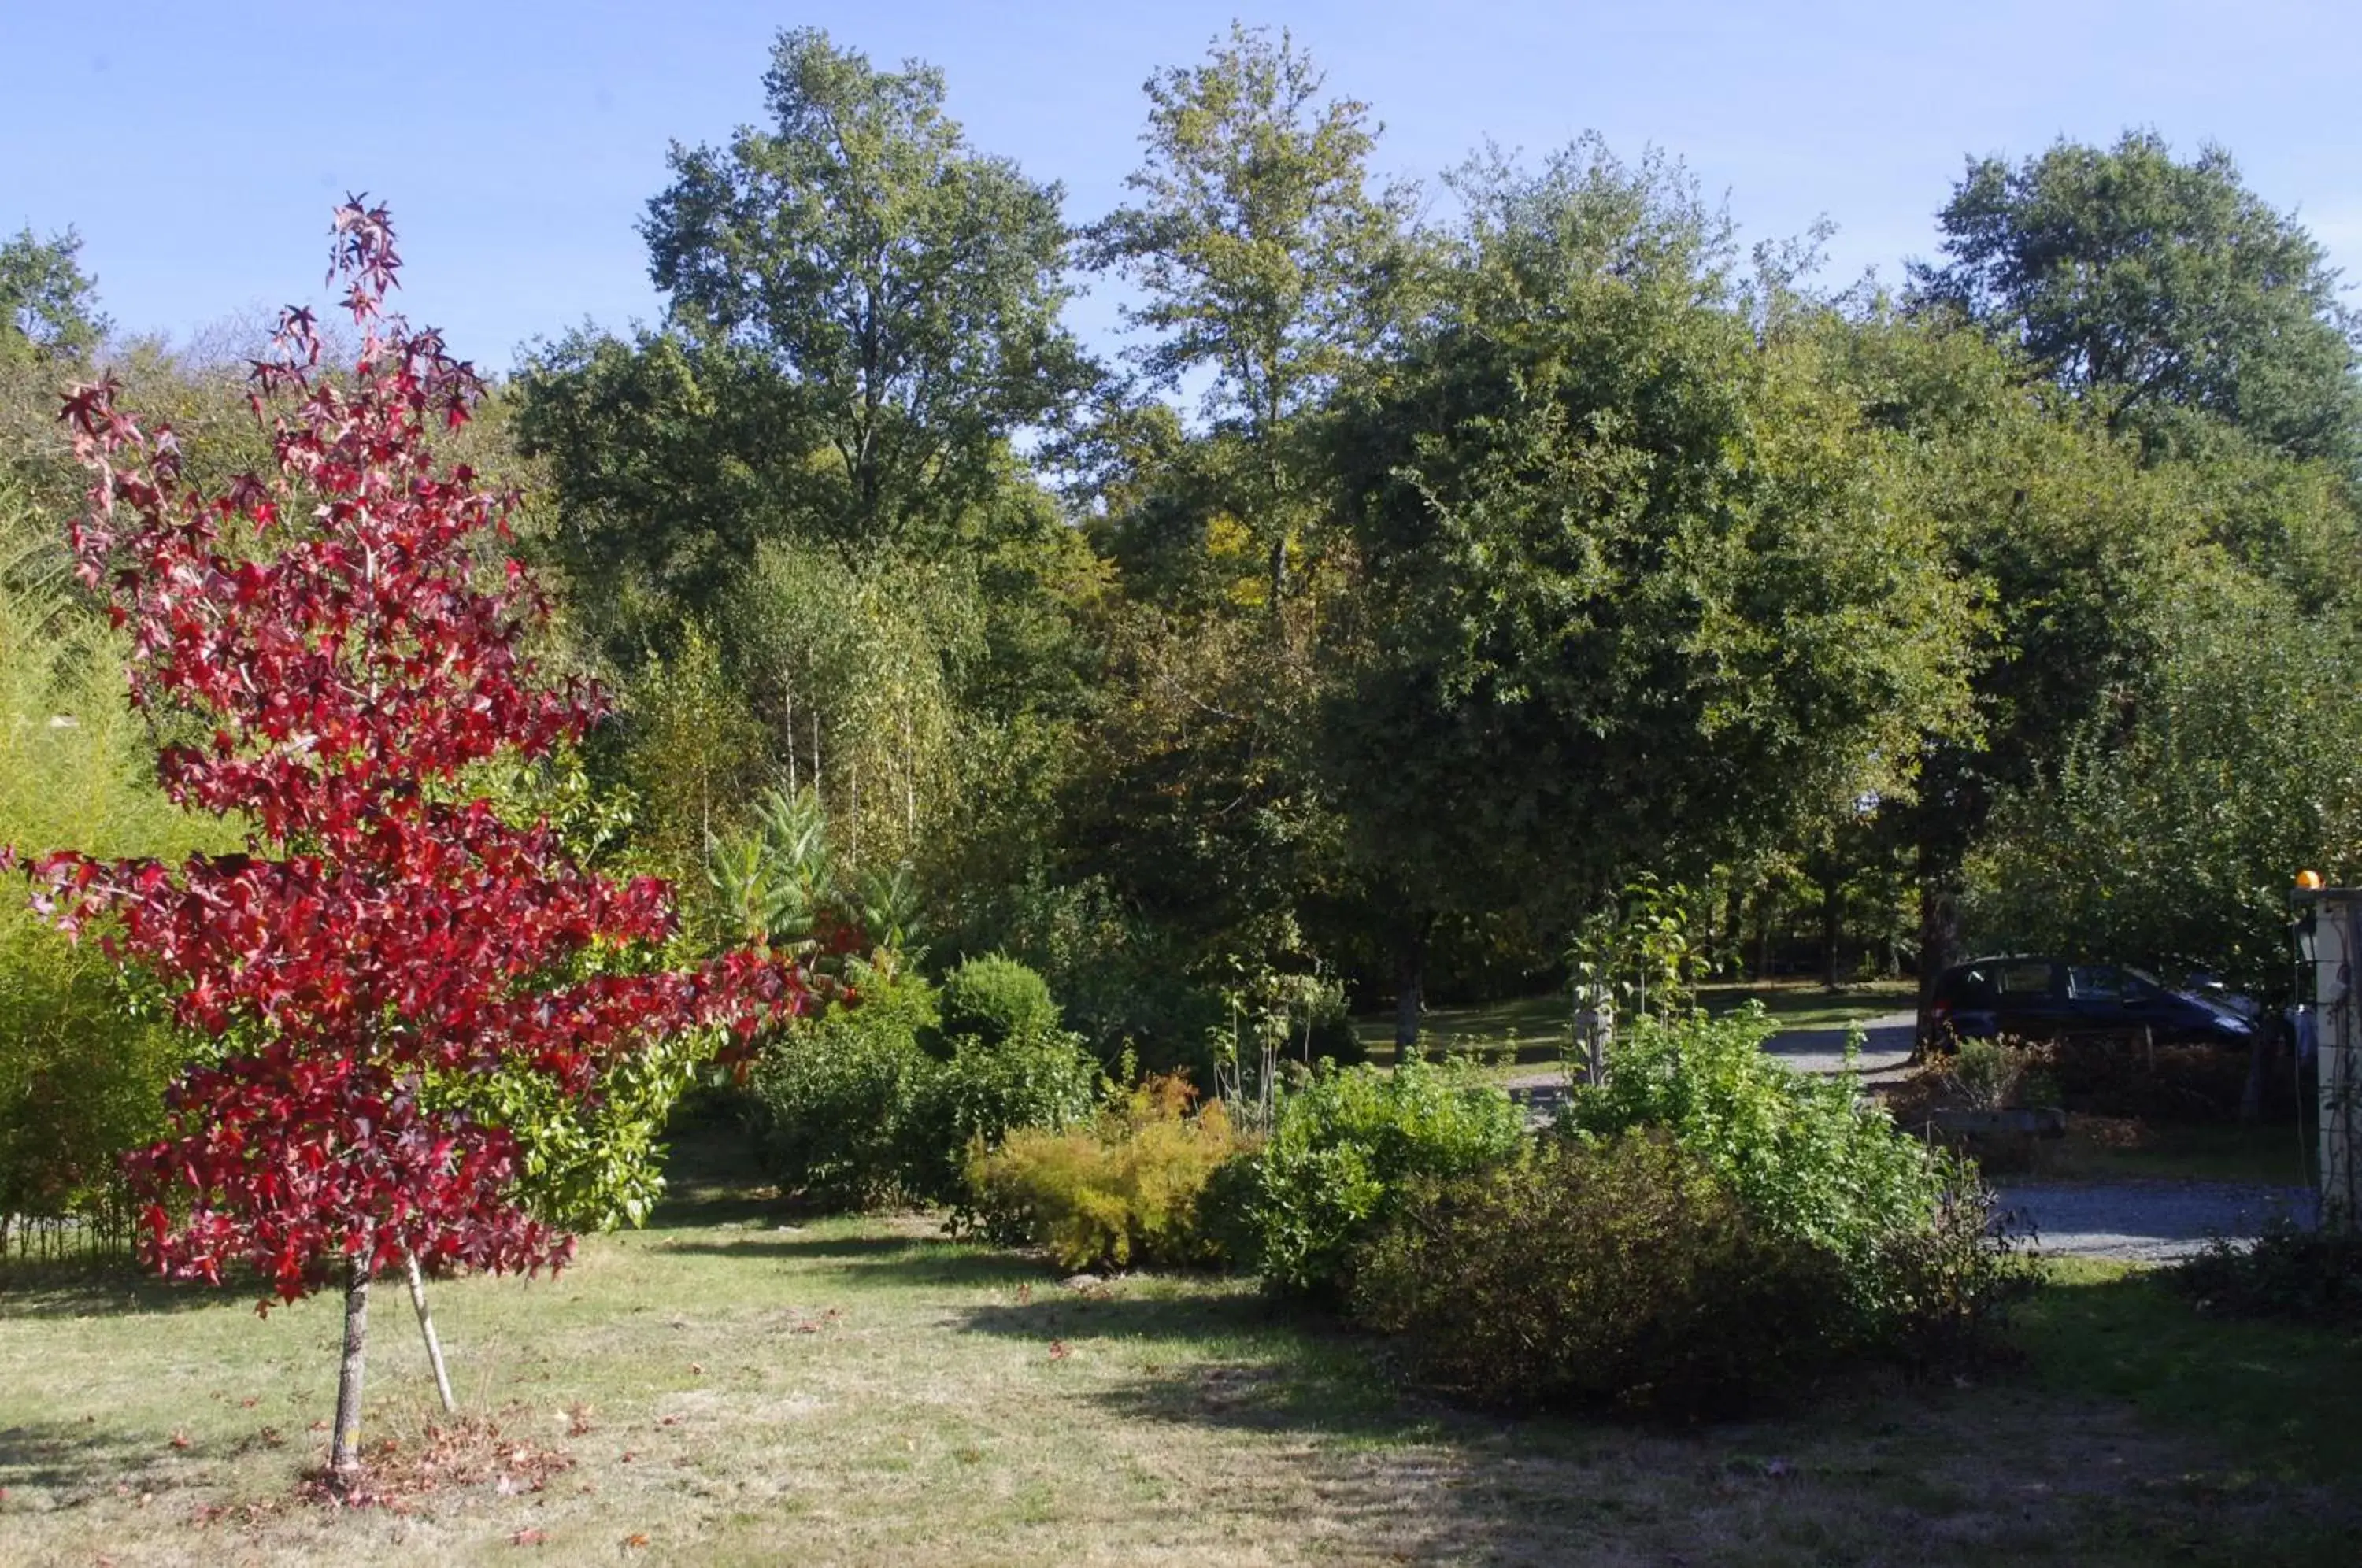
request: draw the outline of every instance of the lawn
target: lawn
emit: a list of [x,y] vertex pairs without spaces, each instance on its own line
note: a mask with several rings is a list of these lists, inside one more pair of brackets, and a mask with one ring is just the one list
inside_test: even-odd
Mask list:
[[[391,1509],[339,1511],[290,1500],[299,1471],[320,1459],[333,1386],[338,1304],[321,1297],[257,1320],[248,1297],[68,1279],[0,1294],[0,1562],[295,1562],[392,1548],[416,1562],[2081,1562],[2354,1561],[2362,1342],[2315,1331],[2210,1322],[2147,1280],[2090,1267],[2058,1275],[2026,1314],[2025,1365],[1966,1386],[1867,1378],[1806,1411],[1697,1431],[1460,1414],[1395,1386],[1370,1342],[1287,1319],[1240,1281],[1145,1275],[1070,1290],[1033,1258],[946,1240],[922,1217],[790,1223],[707,1165],[648,1231],[588,1241],[579,1264],[555,1282],[476,1280],[442,1286],[436,1304],[464,1403],[501,1424],[485,1480],[452,1479]],[[392,1441],[389,1474],[420,1476],[436,1412],[405,1301],[389,1287],[377,1298],[370,1440]]]
[[[1569,1001],[1563,992],[1553,993],[1475,1005],[1436,1007],[1423,1015],[1422,1043],[1431,1053],[1446,1050],[1496,1058],[1504,1068],[1526,1069],[1560,1063],[1570,1027]],[[1831,990],[1816,982],[1721,983],[1699,987],[1701,1001],[1718,1015],[1758,1002],[1787,1030],[1831,1030],[1913,1007],[1915,994],[1913,980],[1874,982]],[[1357,1019],[1356,1031],[1374,1061],[1389,1066],[1394,1058],[1394,1017],[1390,1011]]]
[[2313,1186],[2319,1144],[2313,1118],[2252,1124],[2184,1124],[2076,1116],[2069,1118],[2067,1137],[2036,1149],[2036,1174],[2047,1179],[2107,1181],[2137,1180],[2185,1180],[2257,1183],[2297,1187]]

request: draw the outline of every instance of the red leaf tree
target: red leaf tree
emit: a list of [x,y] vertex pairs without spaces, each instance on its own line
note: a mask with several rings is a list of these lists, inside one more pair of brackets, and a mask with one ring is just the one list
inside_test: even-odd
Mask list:
[[803,972],[768,952],[741,950],[690,973],[635,966],[674,931],[669,889],[652,878],[619,883],[572,861],[546,824],[513,825],[464,790],[464,770],[501,752],[537,757],[579,738],[602,712],[594,689],[538,680],[523,639],[547,607],[516,561],[487,569],[486,538],[505,539],[507,498],[432,461],[432,433],[464,423],[483,388],[471,368],[381,307],[400,266],[386,211],[352,201],[336,214],[333,269],[362,343],[348,373],[327,375],[310,314],[284,312],[271,358],[254,364],[254,406],[274,427],[275,472],[200,494],[169,428],[145,429],[117,404],[112,381],[73,390],[62,414],[94,483],[72,538],[82,575],[131,632],[130,700],[158,728],[162,786],[182,806],[244,819],[249,853],[162,863],[56,854],[32,866],[38,906],[70,931],[104,913],[122,951],[165,984],[180,1023],[218,1043],[171,1091],[169,1138],[130,1160],[147,1201],[145,1248],[169,1275],[213,1280],[241,1260],[291,1301],[341,1277],[348,1315],[331,1473],[355,1470],[369,1281],[385,1269],[534,1271],[568,1262],[575,1244],[517,1201],[521,1151],[513,1133],[438,1102],[431,1086],[456,1074],[530,1072],[587,1097],[603,1069],[656,1037],[723,1024],[745,1032],[810,1000]]

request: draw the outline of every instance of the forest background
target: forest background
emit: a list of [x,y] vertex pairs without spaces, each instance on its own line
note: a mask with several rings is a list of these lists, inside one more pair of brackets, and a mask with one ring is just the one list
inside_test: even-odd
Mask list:
[[[1381,121],[1287,34],[1240,27],[1149,82],[1136,169],[1112,211],[1074,214],[1057,186],[968,138],[932,67],[885,64],[815,30],[778,36],[751,124],[723,143],[676,146],[640,224],[663,319],[625,332],[589,326],[533,346],[450,452],[519,488],[524,543],[562,610],[545,657],[612,687],[623,713],[564,767],[513,786],[598,860],[672,878],[709,945],[849,907],[882,945],[931,970],[993,951],[1031,963],[1103,1057],[1207,1072],[1242,1019],[1297,1019],[1342,1048],[1349,1010],[1393,1002],[1407,1044],[1425,999],[1516,995],[1556,986],[1584,927],[1645,878],[1683,902],[1727,971],[1926,975],[1978,942],[2208,969],[2264,994],[2286,986],[2283,891],[2292,867],[2360,871],[2356,325],[2323,246],[2217,148],[2173,148],[2151,131],[1974,160],[1937,207],[1940,249],[1893,290],[1826,282],[1816,233],[1751,249],[1678,159],[1585,138],[1550,154],[1483,150],[1426,191],[1376,173]],[[82,489],[53,419],[62,384],[109,371],[228,474],[265,454],[245,397],[259,328],[235,322],[180,342],[116,334],[74,233],[26,229],[0,255],[0,841],[164,856],[237,834],[167,809],[152,782],[153,736],[121,704],[123,646],[64,574],[62,533]],[[148,1135],[181,1047],[95,949],[72,947],[21,911],[0,911],[0,1213],[40,1213],[102,1181],[114,1152]],[[1097,282],[1120,331],[1078,335],[1075,293]]]

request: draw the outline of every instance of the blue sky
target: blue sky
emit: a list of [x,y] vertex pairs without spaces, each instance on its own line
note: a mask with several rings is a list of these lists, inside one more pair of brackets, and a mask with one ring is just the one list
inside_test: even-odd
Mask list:
[[[1613,5],[1513,0],[1281,5],[922,3],[761,5],[507,0],[338,7],[221,1],[86,7],[0,0],[0,228],[78,226],[105,307],[121,328],[179,335],[316,291],[328,208],[348,188],[392,204],[409,264],[405,307],[489,368],[506,368],[519,344],[590,318],[611,327],[659,313],[634,221],[665,181],[668,140],[718,141],[760,112],[759,75],[778,28],[814,24],[883,63],[917,54],[946,71],[952,108],[977,145],[1065,185],[1070,218],[1083,222],[1119,203],[1142,120],[1141,83],[1153,67],[1194,61],[1233,16],[1290,28],[1327,67],[1331,91],[1367,100],[1385,124],[1381,169],[1429,182],[1486,139],[1539,153],[1595,128],[1628,157],[1652,143],[1686,160],[1711,194],[1726,194],[1746,241],[1798,233],[1824,214],[1838,224],[1830,271],[1842,279],[1934,249],[1933,215],[1971,152],[2024,156],[2060,136],[2108,142],[2128,125],[2156,127],[2184,154],[2211,138],[2235,153],[2253,189],[2301,216],[2354,277],[2362,280],[2362,124],[2350,72],[2362,53],[2362,5],[2324,0],[2126,4],[2004,0],[1972,6],[1683,0]],[[1105,297],[1082,303],[1076,323],[1100,340],[1112,313]]]

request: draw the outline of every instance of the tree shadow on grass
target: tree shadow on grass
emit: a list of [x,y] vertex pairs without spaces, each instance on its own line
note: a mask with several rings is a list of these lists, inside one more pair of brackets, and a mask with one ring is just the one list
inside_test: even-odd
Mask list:
[[257,1282],[232,1280],[218,1286],[165,1279],[126,1267],[67,1271],[28,1271],[0,1277],[0,1323],[19,1319],[174,1314],[257,1299],[261,1290]]
[[0,1426],[0,1490],[38,1506],[66,1507],[85,1501],[139,1476],[158,1461],[152,1439],[136,1445],[122,1432],[103,1428],[94,1420],[82,1422],[42,1421]]
[[1184,1353],[1173,1367],[1099,1396],[1102,1401],[1127,1417],[1270,1430],[1298,1429],[1360,1440],[1412,1441],[1460,1420],[1454,1412],[1403,1394],[1384,1342],[1315,1311],[1246,1290],[1216,1295],[1070,1291],[1054,1288],[1039,1299],[965,1309],[955,1323],[963,1331],[1037,1341],[1046,1347],[1088,1348],[1094,1342],[1173,1347]]
[[[1330,1321],[1311,1316],[1259,1293],[1243,1290],[1218,1295],[1174,1295],[1135,1290],[1130,1284],[1076,1291],[1046,1283],[1039,1298],[1012,1304],[992,1304],[966,1309],[958,1326],[965,1331],[1046,1341],[1085,1335],[1141,1341],[1187,1341],[1269,1339],[1276,1349],[1301,1346],[1367,1346],[1374,1342]],[[1039,1281],[1038,1271],[1026,1277]]]
[[668,1241],[658,1243],[658,1250],[675,1253],[737,1258],[767,1258],[785,1263],[831,1264],[859,1270],[865,1277],[911,1285],[1002,1287],[1043,1280],[1041,1264],[1021,1254],[946,1238],[859,1235],[805,1236],[758,1231],[735,1240],[708,1239]]
[[1596,1424],[1546,1419],[1512,1421],[1453,1408],[1410,1393],[1399,1380],[1385,1342],[1304,1307],[1248,1291],[1183,1295],[1119,1286],[1110,1296],[1060,1292],[1036,1301],[968,1309],[955,1322],[963,1331],[1031,1341],[1087,1362],[1127,1344],[1139,1373],[1105,1382],[1079,1397],[1128,1426],[1202,1428],[1236,1442],[1268,1442],[1264,1462],[1222,1479],[1220,1508],[1282,1521],[1302,1544],[1359,1559],[1551,1563],[1593,1559],[1602,1547],[1590,1456],[1603,1431]]

